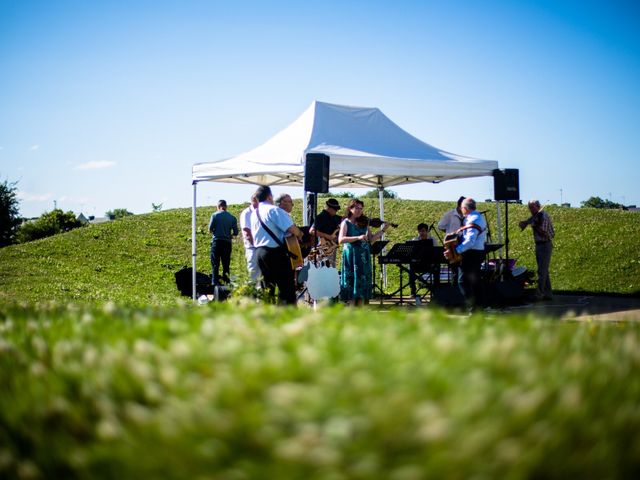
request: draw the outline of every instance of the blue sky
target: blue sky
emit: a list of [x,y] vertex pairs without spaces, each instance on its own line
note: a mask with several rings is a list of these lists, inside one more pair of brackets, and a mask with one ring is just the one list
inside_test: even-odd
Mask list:
[[[538,198],[545,203],[570,202],[574,207],[594,194],[621,203],[640,205],[638,154],[640,147],[640,9],[633,2],[615,1],[437,1],[272,1],[268,2],[162,1],[58,1],[0,0],[0,180],[18,181],[23,216],[36,216],[57,207],[98,216],[117,207],[140,213],[151,211],[151,203],[162,203],[164,209],[191,206],[191,165],[195,163],[228,157],[258,146],[299,116],[313,100],[378,108],[409,133],[435,146],[462,155],[499,161],[501,168],[519,168],[522,199]],[[404,198],[454,200],[463,193],[481,199],[493,197],[493,179],[487,178],[394,188]],[[254,187],[209,182],[198,187],[199,205],[211,204],[222,197],[233,203],[245,201]],[[282,188],[298,197],[301,189]]]

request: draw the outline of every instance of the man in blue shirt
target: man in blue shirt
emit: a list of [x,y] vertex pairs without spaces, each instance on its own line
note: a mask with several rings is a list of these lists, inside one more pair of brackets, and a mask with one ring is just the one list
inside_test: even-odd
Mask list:
[[290,234],[300,239],[303,235],[299,228],[295,226],[289,214],[281,208],[275,206],[271,189],[267,186],[260,186],[255,194],[259,203],[257,208],[251,214],[250,223],[259,269],[262,274],[265,287],[269,292],[274,293],[276,285],[278,289],[278,296],[280,303],[292,305],[296,304],[294,274],[285,244],[285,235]]
[[[487,225],[483,215],[476,210],[476,203],[474,199],[470,198],[465,198],[461,205],[461,211],[465,217],[464,224],[458,231],[462,236],[461,242],[455,248],[456,252],[462,255],[461,269],[462,273],[460,288],[465,298],[467,305],[471,312],[477,305],[481,297],[481,266],[485,258],[485,248]],[[448,252],[445,252],[445,256],[448,256]]]
[[230,263],[232,247],[232,237],[238,235],[237,219],[227,211],[227,204],[225,200],[219,200],[216,212],[212,214],[209,224],[209,230],[212,234],[211,253],[212,275],[212,285],[220,285],[219,267],[221,262],[223,272],[222,279],[225,283],[229,283]]

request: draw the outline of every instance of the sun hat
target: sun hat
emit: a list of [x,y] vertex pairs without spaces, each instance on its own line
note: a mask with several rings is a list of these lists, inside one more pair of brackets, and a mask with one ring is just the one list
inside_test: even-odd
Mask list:
[[332,198],[329,198],[326,202],[326,206],[330,208],[332,208],[336,210],[340,210],[340,208],[341,208],[339,203],[336,199]]

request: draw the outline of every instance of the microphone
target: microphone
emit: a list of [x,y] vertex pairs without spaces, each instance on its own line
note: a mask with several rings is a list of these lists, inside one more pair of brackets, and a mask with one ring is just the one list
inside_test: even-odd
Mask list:
[[430,231],[434,229],[435,221],[428,227],[428,231]]

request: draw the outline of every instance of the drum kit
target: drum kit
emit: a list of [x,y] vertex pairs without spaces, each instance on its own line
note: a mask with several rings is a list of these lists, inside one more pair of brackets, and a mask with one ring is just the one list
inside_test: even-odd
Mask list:
[[340,292],[340,279],[338,270],[335,267],[335,262],[338,246],[338,244],[321,238],[319,243],[312,247],[304,262],[302,270],[306,271],[306,290],[305,299],[310,302],[337,297]]

